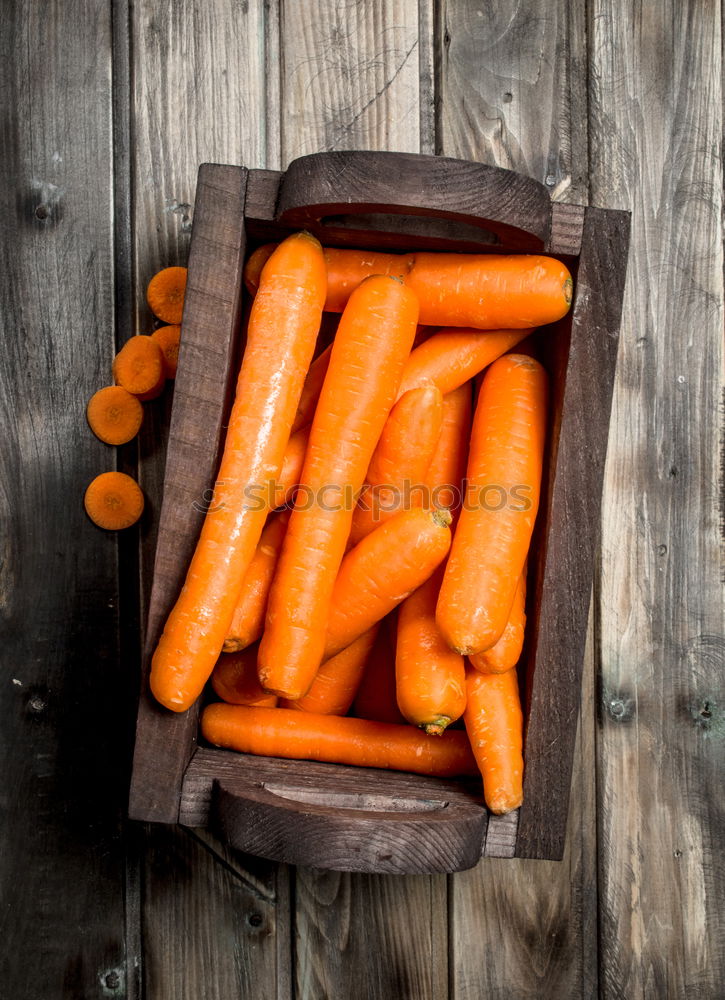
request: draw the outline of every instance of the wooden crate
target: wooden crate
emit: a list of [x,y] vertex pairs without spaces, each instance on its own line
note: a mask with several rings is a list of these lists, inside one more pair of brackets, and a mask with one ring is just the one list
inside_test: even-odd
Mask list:
[[[129,812],[132,819],[211,827],[235,848],[272,859],[340,870],[409,873],[462,870],[484,856],[560,859],[563,851],[582,667],[629,236],[629,214],[553,203],[543,185],[511,172],[466,161],[398,153],[342,152],[318,154],[295,160],[285,173],[206,163],[199,171],[179,367],[176,383],[146,641]],[[532,553],[527,638],[521,669],[526,719],[524,805],[507,817],[488,816],[476,783],[316,763],[251,757],[197,745],[199,705],[180,715],[157,705],[148,690],[148,666],[165,620],[181,588],[212,489],[241,354],[242,270],[249,244],[277,239],[304,227],[327,245],[406,250],[429,249],[486,252],[544,252],[563,257],[575,276],[575,296],[570,315],[541,334],[542,359],[552,378],[552,410],[544,486]]]

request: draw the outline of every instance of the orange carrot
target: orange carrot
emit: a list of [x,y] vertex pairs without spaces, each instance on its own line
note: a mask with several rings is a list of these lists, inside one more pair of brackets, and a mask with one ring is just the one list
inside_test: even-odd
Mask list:
[[489,331],[449,328],[440,331],[422,343],[412,352],[406,365],[400,390],[400,395],[414,387],[433,383],[445,395],[462,385],[503,354],[533,332],[529,329]]
[[378,629],[376,624],[347,647],[328,660],[320,667],[308,692],[300,699],[293,701],[282,699],[280,703],[283,708],[292,708],[307,712],[330,715],[345,715],[349,710],[360,683],[365,665],[375,641]]
[[450,509],[455,522],[461,505],[461,488],[466,468],[471,425],[472,395],[470,383],[467,383],[444,396],[441,432],[436,449],[430,462],[425,477],[425,484],[429,491],[427,506]]
[[328,279],[326,310],[342,312],[351,293],[370,274],[384,274],[399,277],[416,293],[420,302],[420,323],[435,326],[471,327],[494,330],[534,327],[554,322],[568,312],[572,300],[573,286],[571,275],[566,266],[555,258],[537,255],[487,255],[422,252],[403,255],[350,249],[325,248]]
[[253,558],[245,575],[240,594],[223,647],[225,653],[243,650],[261,637],[263,630],[267,602],[289,517],[289,511],[285,510],[271,515],[262,533]]
[[410,726],[398,726],[347,717],[321,715],[280,708],[254,708],[216,703],[206,707],[201,717],[201,731],[205,739],[214,745],[247,753],[291,759],[304,759],[378,768],[385,768],[444,777],[477,774],[476,764],[464,732],[449,732],[434,740]]
[[525,609],[526,591],[526,563],[517,586],[513,604],[508,621],[500,638],[490,649],[470,657],[471,664],[482,673],[504,673],[516,666],[521,655],[524,639],[526,619]]
[[311,429],[299,489],[270,595],[265,630],[259,653],[260,680],[265,688],[293,700],[301,697],[309,689],[322,657],[330,600],[351,525],[353,507],[382,428],[395,399],[401,374],[416,330],[417,300],[402,284],[389,278],[375,276],[358,286],[341,319]]
[[166,378],[171,379],[175,379],[178,365],[178,355],[180,342],[181,328],[179,325],[166,325],[155,330],[150,336],[158,343],[162,350],[164,358],[164,373]]
[[84,503],[87,514],[96,525],[107,530],[119,530],[127,528],[136,523],[140,517],[144,506],[143,494],[137,483],[129,476],[121,472],[111,471],[95,477],[86,489]]
[[277,697],[269,694],[260,687],[257,675],[257,646],[255,645],[234,653],[224,653],[219,657],[211,676],[211,684],[217,696],[227,703],[241,705],[267,707],[274,707],[277,703]]
[[115,357],[113,364],[113,373],[115,381],[129,392],[139,395],[152,391],[164,377],[164,357],[160,346],[152,337],[145,335],[135,335],[130,338]]
[[143,408],[137,398],[121,386],[107,386],[96,392],[91,398],[87,406],[86,414],[89,425],[94,434],[103,442],[113,445],[121,445],[131,440],[139,431],[143,418]]
[[176,325],[181,324],[187,279],[187,269],[183,267],[170,267],[162,270],[152,277],[147,288],[147,302],[154,315],[165,323]]
[[293,432],[311,423],[329,365],[332,347],[331,343],[311,364],[306,377],[296,415],[292,428]]
[[146,392],[137,394],[136,398],[141,402],[145,402],[153,400],[159,397],[163,392],[166,383],[165,366],[159,378],[153,387]]
[[423,728],[428,735],[440,735],[447,726],[461,717],[466,704],[465,683],[465,665],[463,657],[447,646],[435,622],[435,610],[442,574],[437,570],[432,577],[401,604],[398,614],[397,642],[395,664],[397,700],[400,710],[409,723]]
[[364,669],[363,675],[352,708],[353,715],[359,718],[382,722],[401,724],[405,721],[397,705],[395,685],[395,653],[391,630],[395,631],[394,614],[385,618],[380,624],[376,640]]
[[305,427],[298,430],[290,436],[285,450],[281,469],[275,483],[275,487],[269,504],[273,507],[279,507],[290,501],[293,497],[296,489],[300,482],[310,431],[309,427]]
[[354,513],[348,544],[352,547],[378,526],[399,511],[412,505],[421,506],[425,501],[423,481],[440,436],[443,413],[443,397],[435,385],[426,385],[409,391],[402,395],[390,412],[367,471],[366,484]]
[[444,510],[431,511],[420,508],[412,508],[400,512],[373,531],[345,556],[336,579],[330,604],[323,660],[333,656],[381,619],[426,581],[445,558],[450,546],[450,513]]
[[243,275],[243,280],[246,288],[252,295],[256,294],[261,273],[265,264],[276,248],[277,243],[268,243],[257,248],[248,258],[245,264]]
[[162,705],[179,712],[189,708],[201,692],[222,649],[247,569],[253,557],[268,513],[268,506],[248,500],[250,490],[278,478],[305,375],[314,350],[325,292],[325,263],[319,242],[304,232],[285,239],[267,262],[250,315],[246,345],[213,498],[181,593],[169,618],[152,661],[151,690]]
[[503,814],[519,807],[523,800],[522,780],[523,774],[522,744],[523,740],[523,723],[516,671],[510,670],[502,674],[483,674],[469,667],[466,675],[467,699],[464,721],[472,750],[483,778],[484,798],[488,809],[495,814]]
[[512,354],[495,361],[484,376],[475,414],[467,472],[467,490],[440,593],[436,619],[447,642],[460,653],[469,655],[490,649],[499,639],[508,620],[518,582],[526,559],[539,501],[546,419],[547,376],[541,365],[528,357]]

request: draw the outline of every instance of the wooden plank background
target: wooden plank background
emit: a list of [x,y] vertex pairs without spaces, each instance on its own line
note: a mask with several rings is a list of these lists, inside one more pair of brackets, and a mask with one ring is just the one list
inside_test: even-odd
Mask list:
[[[722,214],[723,57],[720,2],[678,0],[646,5],[629,0],[528,0],[506,5],[482,0],[136,0],[7,1],[1,31],[3,115],[0,403],[3,411],[2,686],[3,849],[0,855],[4,939],[0,995],[15,999],[116,997],[180,1000],[247,998],[620,998],[721,998],[725,973],[722,839],[725,724],[722,544],[723,223]],[[489,859],[457,876],[379,877],[291,869],[230,852],[207,834],[124,822],[143,609],[151,571],[170,395],[148,407],[142,438],[117,452],[100,444],[84,427],[84,401],[106,381],[116,345],[151,323],[142,292],[153,271],[187,258],[198,163],[212,161],[278,169],[305,152],[354,148],[433,152],[507,166],[545,182],[557,199],[633,210],[633,237],[607,468],[600,564],[595,582],[566,856],[561,863]],[[92,528],[81,511],[84,483],[115,464],[138,474],[150,503],[140,529],[118,540]]]

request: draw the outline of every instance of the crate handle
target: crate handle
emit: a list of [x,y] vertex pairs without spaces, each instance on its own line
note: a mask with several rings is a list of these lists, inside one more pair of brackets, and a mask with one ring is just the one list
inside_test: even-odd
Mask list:
[[365,216],[363,228],[389,231],[389,217],[403,215],[463,226],[467,231],[479,230],[481,242],[498,244],[503,248],[542,249],[550,237],[552,208],[548,190],[535,180],[505,169],[457,159],[406,153],[351,151],[314,154],[294,160],[282,177],[276,208],[276,219],[285,226],[321,230],[338,227],[349,229],[357,216]]
[[217,834],[235,849],[284,862],[341,870],[419,872],[457,870],[474,865],[480,855],[487,824],[487,813],[479,802],[452,796],[421,797],[411,794],[358,793],[353,787],[346,791],[324,791],[277,779],[270,783],[237,778],[216,778],[212,793],[212,817]]

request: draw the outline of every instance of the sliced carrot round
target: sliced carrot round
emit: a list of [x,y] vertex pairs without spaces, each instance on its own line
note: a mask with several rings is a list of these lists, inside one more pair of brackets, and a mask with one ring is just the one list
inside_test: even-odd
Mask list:
[[164,357],[164,373],[167,379],[174,379],[176,375],[178,364],[178,357],[181,329],[180,325],[169,325],[158,328],[150,336],[158,343],[162,350]]
[[164,356],[160,345],[152,337],[145,335],[137,335],[130,338],[116,356],[113,363],[113,373],[115,381],[129,392],[138,395],[148,393],[158,387],[159,381],[164,379]]
[[147,301],[150,308],[156,317],[168,324],[180,324],[182,317],[187,277],[187,268],[177,266],[165,268],[152,277],[147,289]]
[[88,486],[84,498],[85,509],[92,521],[100,527],[109,530],[120,530],[131,526],[140,518],[144,505],[143,493],[136,482],[128,475],[115,471],[110,471],[97,476]]
[[107,386],[96,392],[89,401],[86,413],[90,428],[101,441],[113,445],[121,445],[131,440],[139,431],[143,418],[143,409],[138,399],[121,386]]

